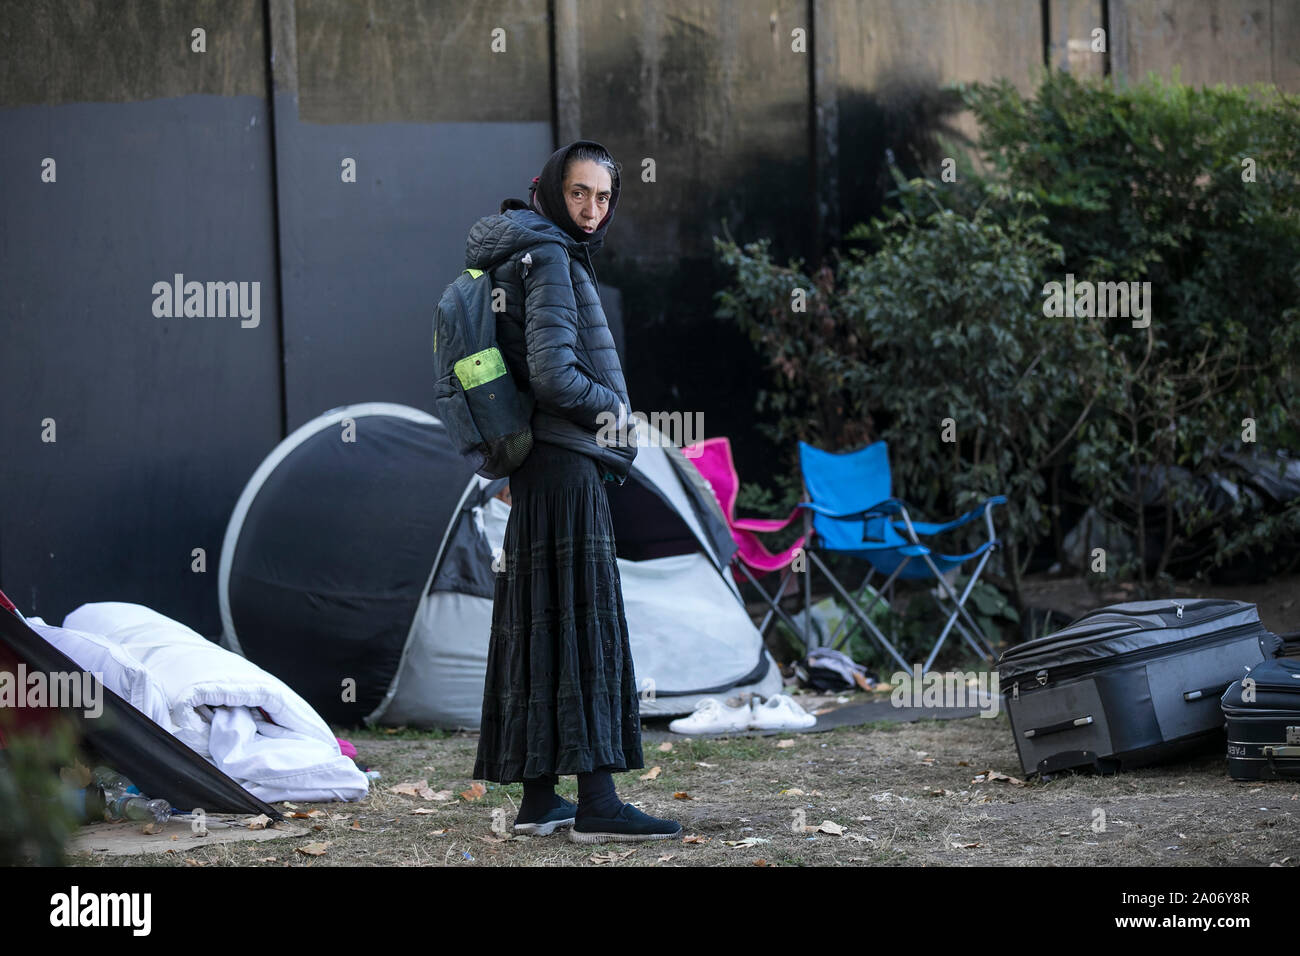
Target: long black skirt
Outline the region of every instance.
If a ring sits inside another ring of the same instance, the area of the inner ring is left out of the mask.
[[[495,574],[495,593],[478,749],[473,778],[507,783],[551,775],[644,768],[637,692],[607,493],[595,459],[555,445],[538,442],[510,481],[512,505],[504,537],[502,569]]]

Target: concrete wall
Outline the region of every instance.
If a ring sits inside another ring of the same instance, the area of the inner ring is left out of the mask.
[[[428,408],[429,323],[436,298],[461,266],[468,226],[525,189],[553,148],[582,136],[604,141],[625,169],[619,218],[595,264],[609,314],[625,325],[624,363],[637,409],[704,411],[706,433],[732,435],[742,477],[765,480],[782,462],[754,432],[753,400],[766,375],[747,340],[711,315],[722,276],[713,261],[712,236],[726,232],[742,243],[768,236],[776,258],[816,262],[844,231],[880,209],[886,149],[905,164],[934,160],[938,131],[972,135],[970,117],[951,113],[942,83],[1007,76],[1028,93],[1043,64],[1127,81],[1180,66],[1186,83],[1265,81],[1300,91],[1300,3],[1284,0],[722,0],[485,0],[481,2],[297,0],[38,0],[0,5],[0,334],[0,584],[26,611],[54,621],[85,600],[137,600],[216,634],[216,571],[226,519],[248,475],[283,434],[332,406],[382,399]],[[152,284],[179,273],[196,280],[259,282],[261,321],[241,329],[238,319],[154,317]],[[1090,51],[1090,31],[1107,28],[1107,53]],[[41,182],[43,158],[57,160],[57,182]],[[193,28],[206,29],[206,53],[191,51]],[[191,571],[193,548],[206,550],[207,572]],[[357,182],[342,182],[342,160],[356,160]],[[43,420],[54,419],[57,442],[41,441]],[[506,49],[491,49],[498,28]]]

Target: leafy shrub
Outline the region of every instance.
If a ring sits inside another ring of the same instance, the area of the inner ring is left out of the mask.
[[[1179,466],[1198,476],[1225,469],[1217,450],[1242,450],[1243,420],[1254,419],[1258,441],[1270,448],[1300,448],[1300,417],[1296,413],[1300,285],[1300,98],[1266,87],[1196,89],[1154,78],[1128,89],[1053,72],[1029,100],[1007,82],[966,87],[962,94],[981,124],[981,149],[1001,182],[1034,195],[1047,215],[1044,233],[1064,250],[1060,274],[1073,273],[1077,280],[1151,282],[1151,325],[1137,330],[1128,319],[1111,319],[1105,327],[1108,356],[1098,380],[1101,393],[1073,455],[1074,474],[1103,515],[1128,530],[1136,543],[1135,556],[1118,573],[1136,572],[1145,588],[1150,569],[1158,579],[1177,554],[1211,532],[1219,561],[1262,543],[1257,522],[1273,537],[1300,532],[1300,506],[1229,525],[1226,515],[1196,501],[1194,483],[1170,484],[1157,509],[1149,507],[1153,483]]]

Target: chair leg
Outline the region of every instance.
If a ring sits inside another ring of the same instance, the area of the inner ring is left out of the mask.
[[[753,586],[763,597],[768,604],[769,608],[759,628],[759,634],[763,635],[774,613],[782,618],[791,629],[793,635],[798,636],[800,628],[793,620],[779,605],[787,582],[791,573],[789,567],[783,569],[775,598],[769,595],[758,582],[747,566],[743,562],[736,560],[737,564]]]
[[[996,656],[987,637],[964,605],[989,556],[987,550],[969,580],[960,598],[947,580],[938,570],[928,555],[923,556],[937,580],[941,589],[947,594],[954,604],[939,639],[934,646],[922,668],[923,674],[928,672],[944,643],[951,629],[956,626],[959,632],[976,653],[981,657],[992,662]],[[959,616],[964,616],[973,629],[973,634],[967,631],[958,620]],[[941,609],[947,613],[951,609],[935,598]],[[972,635],[979,635],[979,641]]]
[[[880,631],[870,619],[866,616],[839,582],[830,572],[815,551],[809,550],[808,554],[812,560],[821,570],[852,611],[881,645],[900,665],[904,671],[909,671],[909,666],[896,649]]]
[[[870,603],[864,608],[857,604],[862,613],[868,615],[878,602],[883,600],[884,592],[888,588],[892,596],[893,585],[898,576],[906,565],[911,559],[907,557],[886,580],[876,592]],[[851,623],[843,637],[832,643],[832,647],[837,650],[841,650],[851,636],[854,629],[860,626],[856,618]],[[861,592],[863,588],[859,588],[852,605],[861,600]],[[863,587],[875,572],[874,567],[864,583]]]
[[[811,568],[805,559],[804,576],[804,602],[803,643],[805,655],[810,651],[811,619]],[[806,560],[812,553],[812,522],[811,513],[804,508],[804,552],[803,556]]]
[[[835,649],[840,649],[850,638],[857,625],[856,621],[845,615],[837,622],[828,639],[828,643]],[[861,601],[865,590],[876,573],[876,569],[872,567],[865,576],[860,586],[855,590],[854,595],[856,601]],[[868,615],[878,601],[882,599],[882,592],[878,589],[876,595],[865,610]],[[843,637],[838,640],[836,638],[840,631],[847,623],[847,628]]]

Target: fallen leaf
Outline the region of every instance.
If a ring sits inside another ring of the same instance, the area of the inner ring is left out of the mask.
[[[696,835],[690,835],[683,838],[683,843],[688,844],[704,844],[710,841],[710,838]]]
[[[264,858],[259,858],[257,862],[278,862],[278,857],[266,857]]]
[[[656,779],[661,772],[661,766],[654,766],[645,774],[640,776],[639,779],[643,781]]]
[[[793,739],[787,738],[785,739],[777,740],[776,747],[783,749],[793,747],[795,742]]]
[[[258,830],[265,829],[270,822],[270,818],[264,814],[260,814],[245,821],[247,827],[252,830]]]
[[[427,779],[421,779],[417,781],[401,783],[387,788],[389,792],[402,795],[415,796],[423,796],[427,799],[426,793],[432,793],[428,785]]]
[[[431,835],[444,835],[450,832],[450,827],[446,828],[439,829],[427,831]]]
[[[178,840],[178,835],[174,834],[170,837],[172,841]],[[166,852],[176,852],[173,850],[169,850]]]
[[[953,791],[941,788],[939,789],[933,789],[929,791],[929,795],[935,797],[940,797],[952,795]]]
[[[768,865],[765,859],[760,858],[753,861],[753,866],[765,867]]]
[[[452,790],[441,790],[433,793],[428,799],[431,799],[435,801],[448,801],[452,800],[454,796]]]
[[[821,824],[811,829],[815,832],[821,832],[833,835],[842,835],[846,832],[843,827],[829,820],[824,820]]]
[[[685,800],[695,799],[685,792],[678,791],[673,794],[674,799]]]
[[[964,844],[954,842],[950,844],[954,848],[967,849],[978,848],[983,845],[979,842]]]
[[[700,761],[702,762],[696,762],[696,766],[710,769],[715,768],[716,765]]]
[[[798,788],[791,788],[786,790],[782,790],[781,793],[793,796],[800,796],[805,795],[804,791]]]
[[[1006,782],[1016,786],[1025,786],[1025,781],[993,770],[989,770],[976,776],[971,783]]]
[[[148,822],[143,825],[140,832],[149,835],[155,834],[161,832],[164,828],[163,824],[155,822]]]
[[[666,854],[661,856],[657,860],[657,862],[665,862],[671,860],[675,856],[672,854]]]
[[[751,847],[759,844],[772,842],[768,839],[755,837],[747,837],[738,841],[724,841],[725,845],[733,847]]]
[[[590,861],[595,864],[601,864],[618,862],[628,857],[637,852],[639,848],[634,849],[621,853],[611,851],[605,854],[597,854],[590,857]]]
[[[311,856],[319,856],[324,854],[329,846],[329,842],[316,842],[297,847],[295,848],[296,852]]]
[[[673,749],[673,745],[671,742],[665,741],[657,748],[659,752],[671,752]]]
[[[474,782],[471,787],[466,790],[461,792],[460,796],[467,801],[471,801],[479,799],[486,795],[486,789],[482,783]]]
[[[359,820],[353,820],[350,826],[350,829],[360,831],[362,828]]]
[[[281,804],[286,808],[291,809],[297,809],[296,804],[286,801]]]

